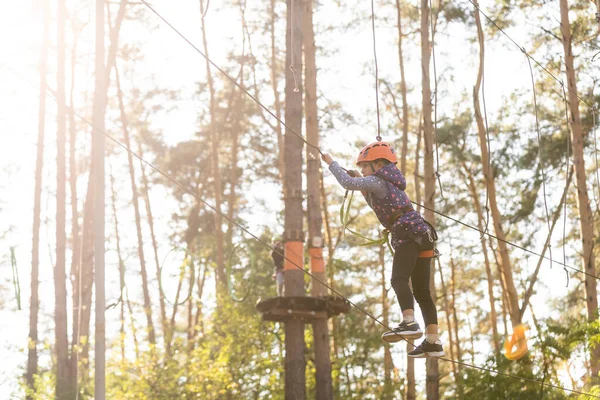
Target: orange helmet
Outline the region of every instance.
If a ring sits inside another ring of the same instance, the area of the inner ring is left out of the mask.
[[[393,163],[397,163],[397,158],[394,150],[391,145],[385,142],[379,141],[370,144],[364,147],[360,152],[357,158],[356,163],[365,162],[369,162],[374,161],[378,159],[385,159]]]

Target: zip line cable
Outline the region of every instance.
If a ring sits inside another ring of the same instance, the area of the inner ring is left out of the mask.
[[[264,109],[284,126],[301,139],[306,144],[316,149],[321,155],[323,154],[319,147],[310,143],[292,129],[286,126],[284,122],[280,120],[265,106],[254,96],[249,92],[228,74],[210,59],[188,39],[154,9],[144,0],[140,1],[152,11],[183,39],[199,53],[212,65],[244,92],[254,101]],[[495,239],[503,242],[513,247],[518,248],[533,255],[542,256],[538,253],[506,240],[501,239],[494,235],[488,232],[484,232],[475,227],[450,216],[426,207],[411,200],[413,204],[433,212],[441,216],[464,226],[470,228]],[[560,263],[556,261],[556,263],[572,270],[600,280],[600,277],[567,265],[566,262]],[[105,133],[108,138],[123,147],[118,141]],[[151,168],[156,169],[151,164],[140,158],[140,161],[148,164]],[[84,117],[80,116],[73,110],[74,114],[85,121]],[[162,175],[166,177],[164,173],[158,172]],[[13,71],[16,75],[21,76],[14,71]],[[185,187],[181,186],[181,188],[187,190]],[[20,77],[27,81],[26,78]],[[563,90],[565,89],[563,83]],[[470,1],[473,5],[477,6]]]
[[[380,119],[379,94],[378,64],[377,59],[376,43],[375,20],[374,4],[374,0],[371,0],[371,16],[372,28],[373,50],[374,57],[375,77],[376,106],[377,124],[377,133],[376,140],[381,142],[382,138],[381,136]]]
[[[198,200],[214,212],[217,213],[247,234],[259,243],[275,252],[275,248],[262,240],[245,227],[225,214],[218,211],[216,207],[212,205],[196,194],[192,189],[187,187],[173,178],[145,159],[106,132],[96,128],[89,120],[79,114],[71,106],[66,106],[67,111],[71,113],[90,126],[95,131],[102,134],[118,146],[126,151],[153,170]],[[534,383],[539,384],[543,387],[548,387],[565,391],[572,393],[590,396],[596,398],[600,397],[592,394],[545,383],[537,380],[516,375],[502,372],[496,370],[443,357],[439,357],[438,359],[471,368]],[[393,330],[382,322],[376,317],[357,304],[353,302],[341,293],[336,290],[290,259],[283,255],[284,259],[317,282],[321,284],[331,292],[339,296],[355,308],[386,329]],[[56,102],[56,97],[47,89],[45,94]],[[401,338],[415,348],[416,346],[404,338]],[[464,225],[464,222],[456,221]],[[16,75],[20,76],[19,74],[13,71]],[[441,215],[441,213],[431,210]]]
[[[139,0],[179,36],[200,54],[210,64],[221,73],[248,96],[258,105],[279,122],[290,132],[302,140],[304,143],[318,151],[322,156],[323,154],[319,147],[309,142],[300,134],[280,120],[270,109],[263,104],[243,86],[237,82],[237,81],[210,59],[195,45],[184,35],[159,13],[145,0]]]
[[[315,149],[322,155],[323,153],[318,146],[313,145],[307,141],[300,135],[290,128],[256,98],[226,72],[211,60],[196,46],[179,31],[166,19],[144,0],[140,1],[145,5],[162,20],[185,41],[191,46],[200,54],[212,65],[239,88],[243,91],[255,102],[305,143]],[[435,213],[443,217],[465,226],[503,242],[513,247],[518,248],[533,255],[540,257],[542,256],[538,253],[506,240],[501,239],[494,235],[488,232],[484,232],[475,227],[450,216],[426,207],[411,200],[411,203]],[[566,262],[560,263],[557,264],[600,280],[600,277],[567,265]],[[142,161],[168,179],[169,179],[163,172],[159,171],[149,163],[136,155]],[[479,8],[476,4],[469,0],[477,9],[483,15],[495,25],[495,23],[484,13]],[[108,134],[104,133],[108,138],[123,148],[122,144]],[[542,66],[534,59],[525,52],[526,55],[539,65],[547,72],[554,77],[554,76]],[[515,45],[519,47],[517,43],[498,27]],[[82,120],[87,121],[72,109],[71,111]],[[562,86],[564,91],[565,87],[562,82],[555,78]],[[183,190],[189,190],[184,187],[180,186]],[[21,76],[14,71],[13,71],[16,75]],[[26,81],[28,80],[22,77]]]
[[[180,183],[171,178],[165,173],[150,163],[105,132],[102,132],[105,136],[119,146],[123,148],[144,163],[177,186],[191,194],[213,211],[220,214],[260,243],[273,250],[273,247],[261,240],[240,224],[223,214],[218,212],[216,208],[198,196],[191,190]],[[153,8],[145,0],[140,1],[152,11],[172,29],[208,61],[212,65],[223,74],[260,106],[272,116],[277,119],[273,113],[248,91],[214,63],[201,51]],[[443,358],[439,358],[446,361],[481,370],[505,376],[536,383],[542,386],[550,387],[574,393],[600,398],[591,394],[568,389],[527,378],[516,375],[508,374],[482,367],[454,360]],[[390,329],[361,307],[346,298],[340,293],[315,277],[310,272],[305,271],[303,267],[297,265],[292,261],[286,258],[290,263],[326,287],[332,292],[343,298],[359,310],[381,325],[388,329]],[[534,59],[499,27],[484,13],[478,7],[469,0],[477,9],[481,13],[503,33],[531,59],[556,80],[562,84],[556,77]],[[280,121],[288,130],[297,136],[305,143],[314,148],[321,154],[323,154],[318,147],[310,143],[292,129]],[[466,226],[479,231],[480,230],[454,218],[448,216],[434,210],[428,209],[434,212],[462,225]],[[93,128],[93,124],[78,114],[71,107],[66,108]],[[503,240],[506,243],[530,253],[541,256],[530,250]],[[570,267],[563,263],[563,266],[567,267],[590,276],[597,277],[580,270]],[[586,101],[577,96],[583,102],[589,105]],[[489,236],[500,239],[488,233]],[[421,206],[425,209],[429,208]]]
[[[545,67],[528,53],[523,46],[521,46],[506,33],[499,25],[480,9],[479,5],[478,5],[471,0],[468,0],[479,12],[505,36],[523,53],[557,82],[564,86],[564,82],[556,77],[556,76]],[[576,97],[590,108],[596,108],[576,93],[574,93]],[[570,92],[574,92],[571,89],[567,88]]]
[[[455,218],[430,208],[426,207],[411,200],[411,203],[441,216],[452,221],[469,228],[478,232],[486,235],[497,240],[535,256],[542,257],[542,255],[534,251],[513,243],[507,240],[501,239],[494,235],[488,232],[485,232],[474,226],[470,225]],[[564,267],[572,270],[586,275],[594,278],[600,280],[600,276],[597,276],[586,272],[586,271],[575,268],[563,263],[553,260],[553,262]],[[543,258],[547,260],[551,260],[549,258],[544,256]]]

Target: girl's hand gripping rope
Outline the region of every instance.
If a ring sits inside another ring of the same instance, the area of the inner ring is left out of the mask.
[[[322,160],[328,165],[329,165],[334,162],[333,161],[332,157],[327,153],[323,153],[322,156]]]

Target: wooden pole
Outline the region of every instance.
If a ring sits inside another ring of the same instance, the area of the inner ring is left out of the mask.
[[[93,121],[92,156],[92,164],[94,180],[94,251],[95,285],[96,300],[95,311],[95,387],[94,392],[96,400],[105,400],[105,268],[105,219],[104,156],[105,152],[104,123],[104,114],[106,98],[106,91],[105,87],[106,81],[104,62],[104,1],[96,0],[95,81],[95,87]]]
[[[303,230],[302,187],[302,157],[303,143],[300,137],[290,131],[291,128],[299,135],[302,127],[302,33],[301,29],[302,13],[302,4],[300,0],[287,0],[286,58],[285,97],[285,122],[287,126],[284,141],[284,160],[285,164],[284,183],[285,220],[284,225],[285,254],[286,260],[284,266],[285,288],[285,296],[305,296],[303,264],[304,266],[303,254],[304,250],[303,245],[304,234]],[[302,400],[306,399],[305,376],[306,363],[304,356],[305,347],[304,332],[304,322],[300,320],[293,320],[285,323],[285,344],[286,348],[285,363],[285,400]]]
[[[320,196],[320,167],[321,163],[319,151],[311,146],[307,146],[307,203],[309,238],[310,271],[316,279],[311,280],[312,290],[312,296],[319,297],[327,294],[326,289],[321,282],[326,282],[325,266],[323,254],[322,214]],[[316,50],[313,22],[313,0],[308,0],[304,2],[303,29],[304,50],[305,62],[305,96],[306,118],[306,139],[310,143],[318,147],[319,139],[317,107]],[[317,400],[333,400],[329,334],[328,329],[327,319],[318,319],[313,322],[313,328],[316,376],[316,391],[315,396]]]

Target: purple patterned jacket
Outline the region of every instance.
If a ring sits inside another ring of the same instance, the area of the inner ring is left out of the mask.
[[[381,224],[392,233],[392,247],[395,248],[400,245],[411,239],[421,244],[421,238],[430,229],[422,217],[412,206],[408,197],[404,191],[406,188],[406,181],[401,171],[397,168],[395,164],[388,164],[374,173],[373,175],[381,179],[387,184],[388,190],[387,196],[379,198],[371,193],[363,191],[366,200],[373,210]],[[390,219],[393,213],[404,208],[405,213],[394,222],[390,224]]]

